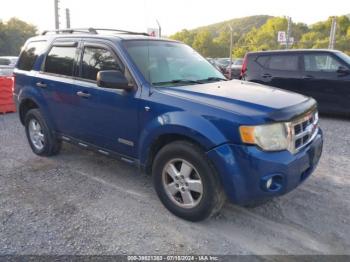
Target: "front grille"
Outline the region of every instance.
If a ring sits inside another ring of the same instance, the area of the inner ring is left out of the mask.
[[[319,112],[316,111],[309,113],[306,114],[302,117],[292,122],[291,123],[291,129],[292,147],[293,145],[292,151],[296,152],[298,151],[309,143],[314,139],[318,132],[318,113]]]

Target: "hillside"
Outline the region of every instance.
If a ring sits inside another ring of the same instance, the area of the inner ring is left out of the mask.
[[[217,36],[223,31],[228,30],[229,23],[232,27],[233,31],[242,34],[249,32],[253,27],[257,28],[261,26],[266,23],[266,21],[272,16],[264,15],[258,15],[256,16],[252,16],[240,18],[237,18],[217,23],[197,28],[190,31],[197,32],[203,30],[208,30],[213,36]]]
[[[185,29],[177,33],[170,37],[170,38],[182,41],[189,45],[193,47],[202,54],[206,56],[217,57],[227,57],[229,52],[230,35],[230,31],[228,27],[229,23],[231,25],[234,33],[233,36],[233,41],[238,42],[241,38],[243,36],[255,28],[259,28],[268,21],[271,17],[266,15],[260,15],[256,16],[253,16],[229,20],[218,23],[205,26],[190,30]]]
[[[183,42],[191,46],[204,56],[209,57],[225,57],[229,56],[230,36],[229,23],[233,29],[233,56],[238,57],[243,57],[246,53],[250,51],[271,50],[284,48],[286,47],[277,42],[277,35],[278,31],[287,31],[287,19],[283,17],[273,17],[265,15],[260,15],[234,19],[189,30],[184,29],[170,37]],[[310,25],[303,23],[292,23],[291,37],[295,40],[290,48],[328,48],[330,28],[331,26],[331,17],[326,20]],[[337,19],[336,43],[335,48],[346,53],[350,54],[350,14],[346,15],[338,16]]]

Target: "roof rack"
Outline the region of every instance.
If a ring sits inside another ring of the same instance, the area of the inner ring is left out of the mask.
[[[149,36],[149,34],[142,32],[134,32],[125,30],[113,29],[97,28],[93,28],[89,27],[91,28],[72,28],[56,30],[49,30],[43,31],[41,35],[46,35],[47,33],[66,34],[83,33],[94,34],[98,34],[98,31],[107,31],[119,33],[123,34],[140,35]]]

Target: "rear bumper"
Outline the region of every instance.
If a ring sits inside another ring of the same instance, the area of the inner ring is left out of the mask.
[[[322,132],[320,129],[319,132],[310,144],[294,155],[287,151],[275,152],[264,152],[253,146],[225,144],[211,150],[207,154],[216,168],[220,176],[222,183],[227,194],[231,201],[237,204],[242,205],[248,204],[256,200],[260,200],[286,194],[298,186],[309,177],[316,167],[321,156],[323,144],[323,139]],[[266,181],[272,177],[276,185],[266,189]]]

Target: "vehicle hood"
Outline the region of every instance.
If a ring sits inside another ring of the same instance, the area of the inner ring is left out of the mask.
[[[287,91],[272,87],[245,81],[234,80],[204,84],[180,86],[174,87],[162,88],[161,91],[171,95],[183,98],[194,102],[229,111],[242,115],[254,117],[258,116],[276,121],[289,120],[303,113],[311,108],[316,106],[315,100],[297,93]]]

